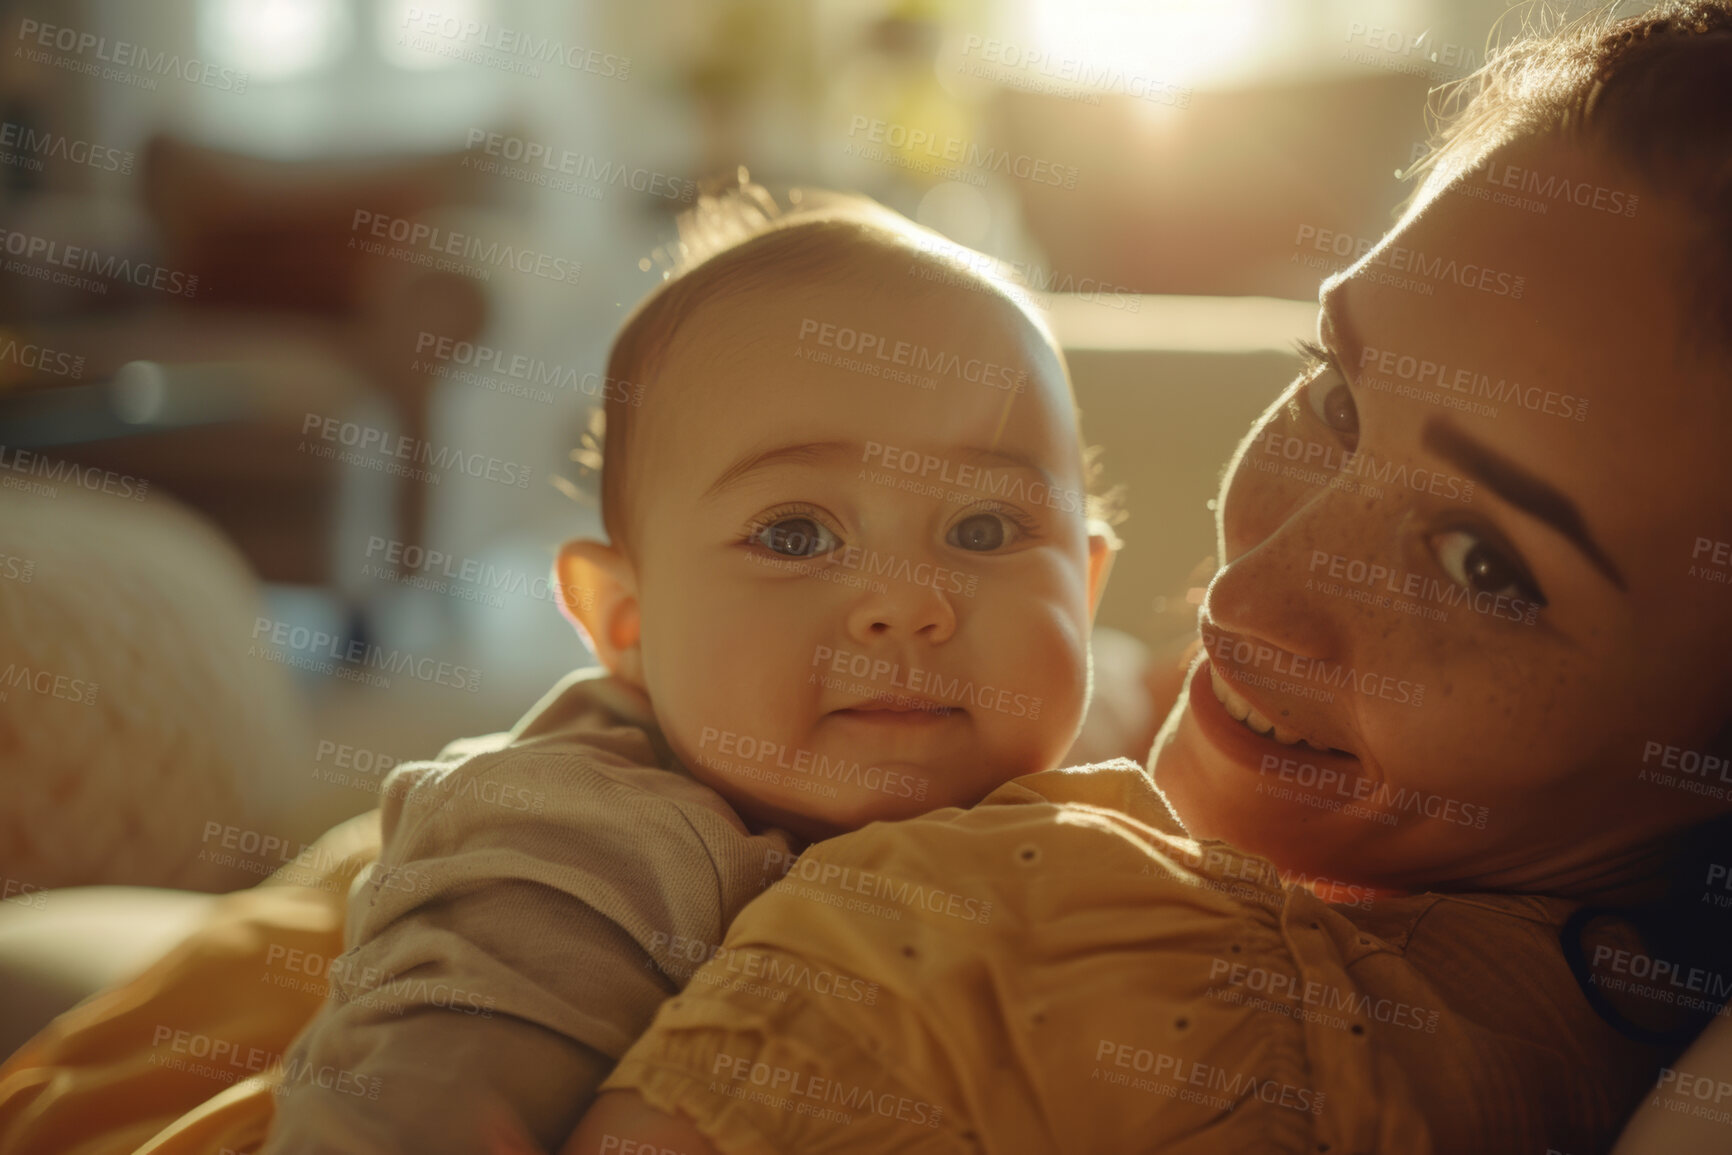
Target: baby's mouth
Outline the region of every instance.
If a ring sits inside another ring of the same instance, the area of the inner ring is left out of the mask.
[[[959,715],[965,712],[962,708],[926,699],[918,699],[899,696],[893,700],[869,699],[830,712],[834,717],[887,725],[915,725]]]
[[[1300,746],[1323,753],[1346,756],[1349,752],[1333,747],[1309,741],[1298,732],[1277,724],[1265,716],[1234,690],[1210,660],[1209,665],[1210,684],[1214,694],[1228,715],[1256,734],[1285,745]]]

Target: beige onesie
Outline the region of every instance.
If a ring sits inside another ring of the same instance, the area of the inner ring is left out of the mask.
[[[332,997],[292,1047],[266,1155],[474,1152],[481,1134],[516,1125],[549,1149],[566,1139],[612,1065],[648,1026],[657,1008],[715,950],[739,909],[782,875],[798,846],[780,829],[753,834],[719,794],[692,778],[667,747],[644,695],[592,668],[563,678],[510,732],[454,741],[436,760],[400,765],[387,780],[382,808],[383,854],[354,884],[345,931],[346,952],[331,964]]]

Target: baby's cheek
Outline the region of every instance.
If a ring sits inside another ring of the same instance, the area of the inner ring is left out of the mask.
[[[1083,715],[1088,673],[1088,654],[1080,624],[1060,605],[1023,606],[1011,623],[1002,627],[989,644],[979,667],[994,689],[989,707],[979,721],[999,738],[1005,755],[1018,763],[1035,762],[1028,769],[1041,769],[1068,748]]]
[[[660,665],[649,679],[649,693],[660,727],[684,765],[693,768],[715,764],[722,740],[741,733],[754,734],[759,728],[758,720],[743,713],[726,679],[717,677],[689,652],[663,654]]]

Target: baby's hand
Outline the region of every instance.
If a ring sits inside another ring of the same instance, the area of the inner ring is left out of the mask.
[[[508,1114],[502,1114],[494,1120],[492,1124],[484,1128],[484,1150],[490,1155],[548,1155],[531,1136],[527,1135],[516,1118]]]

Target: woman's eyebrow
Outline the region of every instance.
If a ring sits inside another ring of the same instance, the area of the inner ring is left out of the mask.
[[[1421,445],[1483,482],[1502,499],[1549,524],[1574,544],[1620,591],[1628,592],[1626,582],[1615,564],[1589,533],[1574,502],[1553,486],[1501,454],[1468,436],[1443,417],[1433,417],[1424,424]]]

